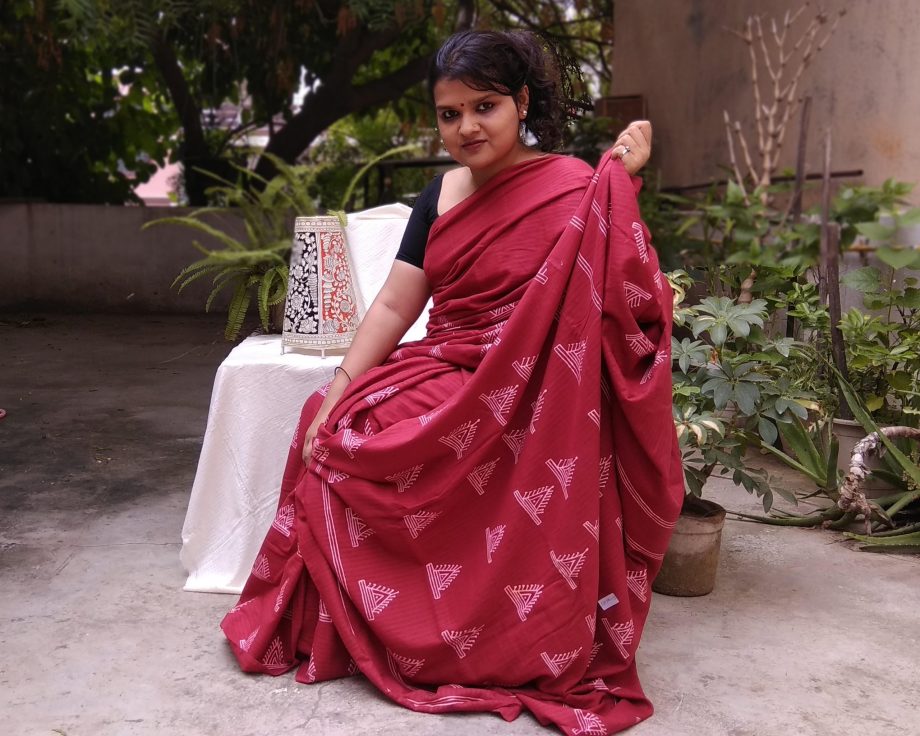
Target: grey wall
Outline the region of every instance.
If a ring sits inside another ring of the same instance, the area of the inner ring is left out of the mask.
[[[192,246],[193,232],[186,228],[163,225],[141,232],[142,225],[152,220],[189,212],[182,208],[160,208],[41,204],[0,204],[0,309],[43,308],[83,311],[117,311],[202,313],[210,283],[194,283],[180,294],[169,286],[182,268],[200,256]],[[235,218],[224,216],[221,224],[232,232],[241,224]],[[226,304],[224,300],[215,303],[215,309]]]
[[[615,3],[614,95],[639,94],[646,96],[649,116],[655,128],[655,160],[661,169],[665,185],[685,186],[724,176],[719,167],[729,161],[722,118],[723,108],[744,124],[754,118],[747,46],[725,29],[741,29],[749,13],[781,18],[787,9],[798,10],[803,0],[749,0],[745,2],[715,0],[626,0]],[[916,77],[920,64],[920,2],[916,0],[826,0],[810,4],[796,28],[819,6],[832,13],[842,8],[848,9],[835,35],[806,72],[799,90],[813,96],[808,163],[810,171],[820,171],[823,155],[817,136],[829,126],[833,134],[834,169],[864,169],[866,183],[878,184],[890,177],[908,181],[920,181],[920,86]],[[799,128],[795,123],[786,138],[779,168],[793,167]],[[920,190],[915,190],[913,199],[920,201]]]

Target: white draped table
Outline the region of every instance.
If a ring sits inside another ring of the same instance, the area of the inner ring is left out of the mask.
[[[283,471],[291,440],[304,400],[314,391],[330,380],[345,351],[327,351],[326,357],[288,350],[282,355],[281,335],[262,335],[247,338],[232,351],[217,370],[201,454],[182,533],[183,546],[179,557],[189,574],[184,590],[207,592],[239,593],[248,576],[252,562],[275,513]],[[410,209],[402,205],[391,205],[349,215],[346,237],[354,269],[354,277],[363,308],[370,303],[382,285],[399,244]],[[427,309],[406,335],[406,341],[424,337]]]

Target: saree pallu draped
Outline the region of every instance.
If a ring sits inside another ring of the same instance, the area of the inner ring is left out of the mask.
[[[239,601],[221,623],[243,670],[279,674],[299,665],[297,680],[310,683],[361,672],[395,702],[419,712],[492,711],[511,721],[526,707],[542,724],[554,724],[567,734],[608,734],[631,726],[653,713],[637,678],[634,656],[651,601],[650,584],[659,567],[684,495],[671,409],[670,343],[671,294],[638,212],[634,187],[620,162],[605,157],[595,172],[578,160],[552,155],[511,166],[434,222],[424,264],[435,300],[425,340],[400,346],[385,363],[353,381],[318,434],[308,467],[302,461],[303,434],[323,399],[319,393],[307,400],[290,451],[277,513]]]

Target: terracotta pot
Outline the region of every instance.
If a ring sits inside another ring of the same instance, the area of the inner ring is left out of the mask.
[[[868,434],[858,421],[835,418],[833,422],[833,431],[839,442],[839,449],[837,467],[845,473],[849,470],[852,452],[856,444]],[[885,481],[870,475],[862,485],[862,490],[868,498],[879,497],[890,493],[896,487]],[[866,462],[870,470],[885,468],[884,464],[876,455]]]
[[[726,511],[714,502],[689,496],[685,500],[660,571],[652,586],[654,591],[667,595],[688,597],[705,595],[711,592],[714,587],[719,558],[722,532]]]

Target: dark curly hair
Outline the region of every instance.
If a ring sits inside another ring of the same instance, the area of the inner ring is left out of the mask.
[[[524,126],[537,140],[540,151],[551,151],[561,147],[565,127],[575,113],[574,107],[585,107],[584,102],[572,100],[572,76],[581,77],[578,67],[563,59],[553,45],[529,32],[519,31],[506,32],[469,30],[457,33],[449,37],[437,52],[431,65],[428,78],[429,92],[433,98],[435,84],[441,79],[460,80],[474,89],[516,96],[526,84],[530,97]]]

